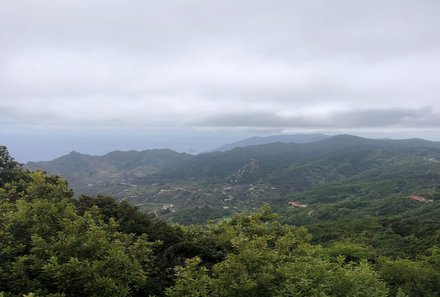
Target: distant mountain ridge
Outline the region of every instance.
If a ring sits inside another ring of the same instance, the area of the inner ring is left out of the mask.
[[[101,156],[93,156],[79,153],[74,151],[51,161],[35,162],[28,162],[25,166],[31,169],[38,169],[46,171],[50,173],[59,175],[67,179],[72,187],[78,191],[88,192],[87,187],[91,184],[104,184],[125,182],[125,183],[137,178],[155,174],[167,169],[192,158],[192,155],[184,153],[179,153],[169,149],[153,149],[151,150],[137,151],[133,150],[129,151],[114,151]]]
[[[314,158],[322,157],[329,154],[355,151],[385,149],[398,150],[421,147],[428,148],[440,148],[440,142],[436,142],[419,139],[393,140],[391,139],[369,139],[351,135],[336,135],[319,141],[307,143],[286,143],[280,142],[242,147],[238,147],[228,151],[200,154],[191,159],[188,165],[186,163],[184,171],[192,171],[192,174],[198,176],[206,174],[213,174],[221,172],[223,170],[237,170],[253,159],[278,167],[284,167],[294,163]]]
[[[62,156],[51,161],[29,162],[25,165],[32,169],[40,169],[53,174],[58,174],[76,184],[75,180],[81,177],[93,179],[95,178],[111,180],[136,178],[140,178],[151,175],[160,175],[173,178],[183,178],[208,176],[213,177],[221,177],[228,176],[252,161],[257,161],[262,166],[267,168],[271,167],[278,168],[284,167],[311,159],[324,158],[328,155],[350,153],[357,151],[386,150],[399,151],[416,148],[429,149],[440,149],[440,142],[429,141],[421,139],[407,139],[403,140],[383,139],[370,139],[349,135],[336,135],[314,142],[296,143],[274,142],[243,147],[237,147],[224,152],[218,151],[200,154],[194,156],[186,153],[179,153],[169,149],[156,149],[140,151],[114,151],[101,156],[93,156],[79,153],[74,151],[67,155]]]
[[[365,240],[366,245],[375,244],[381,247],[386,255],[390,245],[399,248],[410,242],[415,244],[403,253],[409,255],[424,246],[429,247],[434,241],[438,242],[438,231],[440,212],[440,143],[421,139],[370,139],[349,135],[336,135],[318,141],[305,143],[290,143],[278,142],[234,148],[223,152],[214,152],[195,155],[182,154],[169,150],[114,152],[101,156],[91,156],[73,152],[49,162],[28,163],[28,167],[60,174],[67,179],[77,194],[95,195],[100,194],[109,195],[137,206],[142,210],[171,221],[186,224],[205,224],[209,221],[228,218],[234,213],[253,210],[266,203],[283,216],[283,222],[298,226],[306,226],[316,234],[316,242],[330,242],[340,237]]]
[[[306,143],[319,141],[324,139],[330,137],[330,136],[323,134],[316,133],[314,134],[305,134],[283,135],[274,135],[263,137],[257,136],[249,138],[236,142],[229,144],[227,144],[213,150],[211,151],[219,151],[224,152],[238,147],[242,147],[272,143],[280,142],[285,143]]]
[[[284,193],[305,189],[319,182],[341,180],[361,173],[368,170],[403,160],[440,160],[440,143],[419,139],[394,140],[390,139],[370,139],[349,135],[337,135],[313,142],[303,143],[289,143],[279,142],[241,147],[223,152],[215,152],[200,154],[195,156],[166,149],[138,151],[115,151],[102,156],[92,156],[74,152],[51,161],[41,162],[29,162],[26,166],[32,169],[40,169],[66,178],[77,193],[98,193],[102,192],[113,194],[112,187],[117,184],[119,190],[124,188],[120,185],[131,184],[143,185],[161,182],[174,182],[194,179],[201,180],[234,181],[238,183],[257,183],[284,184]],[[120,197],[125,196],[118,191]]]

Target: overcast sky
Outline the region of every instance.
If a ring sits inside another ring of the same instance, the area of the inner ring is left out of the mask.
[[[248,0],[197,1],[101,0],[0,0],[0,139],[20,161],[50,159],[75,149],[85,153],[98,154],[117,149],[168,147],[183,151],[193,147],[198,150],[205,150],[246,136],[291,133],[323,132],[332,134],[347,133],[369,136],[421,137],[440,140],[440,0],[312,0],[304,1]]]

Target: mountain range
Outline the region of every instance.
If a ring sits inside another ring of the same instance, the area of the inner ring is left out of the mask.
[[[278,142],[234,148],[223,152],[219,151],[201,154],[195,156],[166,149],[122,152],[118,151],[101,156],[92,156],[73,152],[49,162],[29,162],[27,168],[42,170],[65,177],[77,194],[93,195],[100,194],[111,195],[138,205],[147,210],[188,223],[225,216],[238,211],[254,209],[265,203],[288,213],[287,218],[297,225],[316,220],[355,217],[359,215],[378,215],[389,216],[406,213],[409,217],[417,215],[421,208],[426,210],[425,216],[434,217],[437,213],[440,194],[440,143],[419,139],[394,140],[390,139],[370,139],[349,135],[336,135],[312,142],[298,143]],[[410,195],[421,195],[433,200],[432,204],[409,201]],[[304,210],[286,206],[290,200],[307,206]]]
[[[316,133],[314,134],[305,134],[283,135],[272,135],[263,137],[259,136],[252,137],[229,144],[227,144],[213,150],[211,151],[219,151],[223,152],[239,147],[244,147],[254,145],[258,145],[272,143],[280,142],[287,143],[306,143],[319,141],[329,137],[330,136],[322,134]]]

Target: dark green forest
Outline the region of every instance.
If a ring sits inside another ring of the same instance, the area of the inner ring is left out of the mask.
[[[436,182],[427,180],[429,187],[420,185],[420,189],[430,189],[424,195],[436,201],[421,208],[408,199],[402,207],[407,216],[393,215],[400,212],[390,207],[386,216],[371,216],[386,204],[377,197],[364,206],[367,191],[380,191],[381,184],[365,184],[361,181],[351,180],[349,196],[341,183],[332,187],[305,189],[302,193],[304,202],[311,203],[324,193],[327,198],[340,205],[333,211],[334,204],[317,205],[313,216],[308,214],[310,210],[264,206],[252,212],[242,211],[222,215],[224,219],[196,225],[182,225],[163,220],[125,201],[120,202],[106,195],[75,195],[65,179],[36,170],[26,169],[12,158],[5,147],[0,146],[0,296],[276,296],[440,296],[440,229]],[[385,203],[399,207],[401,199],[393,187],[394,195],[386,195]],[[398,187],[397,179],[378,177],[388,189],[389,183]],[[403,183],[399,192],[404,192],[409,183]],[[352,210],[361,207],[362,211],[350,214]]]

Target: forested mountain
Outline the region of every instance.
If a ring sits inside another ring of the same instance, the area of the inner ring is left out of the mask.
[[[154,150],[136,151],[114,151],[102,156],[92,156],[79,153],[74,151],[69,154],[47,162],[30,162],[25,166],[31,169],[40,169],[50,173],[60,175],[67,179],[72,187],[77,191],[81,193],[89,193],[90,187],[94,188],[105,187],[109,184],[126,183],[134,179],[156,174],[174,167],[184,161],[191,159],[191,155],[183,153],[178,153],[168,149],[152,149]]]
[[[286,202],[293,195],[298,195],[305,191],[317,190],[339,183],[388,183],[383,188],[383,194],[389,194],[397,189],[406,194],[439,181],[440,167],[440,143],[417,139],[401,140],[379,139],[368,139],[347,135],[340,135],[309,143],[274,143],[237,148],[224,152],[216,152],[201,154],[194,156],[174,152],[170,150],[154,150],[138,152],[113,152],[103,156],[92,156],[84,155],[74,152],[49,162],[27,163],[28,168],[43,170],[53,174],[58,174],[67,179],[77,193],[97,194],[101,193],[114,195],[119,198],[133,200],[138,204],[149,203],[170,203],[187,206],[246,207],[252,204],[271,201]],[[231,195],[235,198],[226,206],[223,202]],[[253,193],[244,193],[243,189],[255,188]]]
[[[238,212],[257,209],[264,204],[270,204],[275,211],[283,215],[283,223],[308,226],[313,232],[315,242],[325,244],[343,238],[373,246],[385,254],[395,254],[396,246],[402,246],[401,255],[413,257],[421,252],[426,252],[434,242],[440,241],[440,174],[440,143],[417,139],[398,140],[384,139],[369,139],[348,135],[339,135],[310,143],[273,143],[236,148],[229,151],[207,153],[194,156],[163,150],[136,152],[113,152],[101,157],[73,153],[50,162],[33,163],[27,165],[66,177],[77,194],[107,194],[140,206],[143,210],[172,221],[186,224],[199,223],[226,218]],[[424,201],[413,200],[413,196],[423,197]],[[289,206],[289,202],[305,207]],[[358,236],[359,232],[369,236]]]
[[[440,143],[416,139],[402,140],[385,140],[367,139],[359,137],[347,135],[338,135],[316,142],[300,144],[296,143],[274,143],[237,148],[226,152],[217,152],[198,155],[184,163],[178,165],[170,171],[177,177],[225,177],[235,172],[253,160],[256,160],[262,164],[274,169],[273,173],[290,166],[302,163],[309,163],[314,160],[330,159],[351,154],[370,152],[386,152],[390,155],[398,156],[411,154],[421,156],[429,156],[430,153],[437,154],[440,147]],[[163,171],[163,175],[169,174],[169,171]],[[347,161],[353,163],[357,160]],[[370,165],[374,166],[375,162]]]
[[[258,136],[249,138],[236,142],[229,144],[227,144],[213,150],[214,151],[227,151],[239,147],[244,147],[254,145],[258,145],[278,142],[289,143],[305,143],[314,142],[330,137],[327,135],[317,133],[315,134],[306,134],[284,135],[274,135],[262,137]]]

